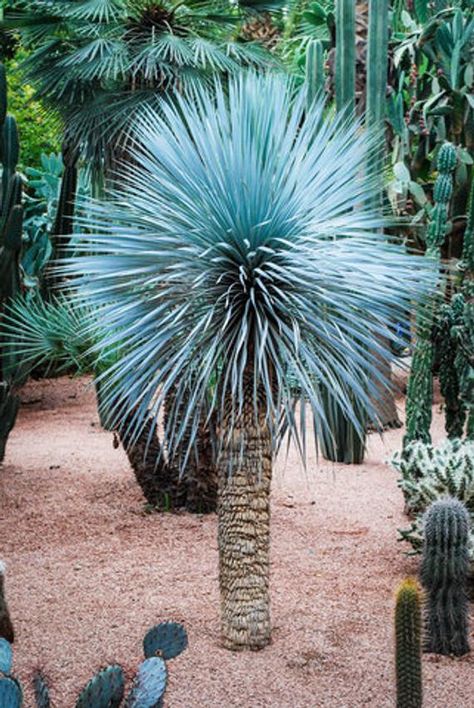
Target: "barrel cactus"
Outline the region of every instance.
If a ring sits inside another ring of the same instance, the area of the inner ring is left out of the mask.
[[[463,503],[456,499],[448,497],[433,503],[427,511],[424,526],[424,542],[421,575],[422,582],[427,594],[427,632],[425,650],[432,653],[461,656],[469,652],[468,631],[468,606],[467,593],[469,516]]]
[[[396,655],[397,708],[421,708],[422,703],[421,635],[422,621],[421,611],[422,599],[422,592],[417,582],[412,579],[407,579],[402,582],[397,591],[396,598],[395,621]]]

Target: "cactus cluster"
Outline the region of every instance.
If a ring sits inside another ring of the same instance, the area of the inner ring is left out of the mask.
[[[395,623],[397,708],[422,708],[422,671],[421,658],[422,610],[422,592],[418,584],[415,580],[408,578],[401,583],[396,594]]]
[[[467,582],[469,561],[468,556],[469,515],[463,503],[456,499],[447,497],[434,502],[427,511],[424,523],[424,540],[421,579],[427,595],[426,641],[425,648],[427,652],[449,655],[461,656],[469,652],[468,631],[468,615]]]
[[[23,210],[22,201],[22,179],[16,171],[19,155],[19,144],[17,126],[14,118],[7,114],[7,86],[5,68],[0,64],[0,153],[2,165],[2,172],[0,194],[0,317],[5,304],[19,293],[21,286],[20,260],[22,244]],[[4,348],[0,356],[0,462],[3,460],[7,438],[15,423],[19,402],[15,390],[20,374],[15,359],[14,352],[6,352]]]
[[[397,453],[392,459],[392,464],[401,476],[398,483],[404,494],[406,512],[414,518],[410,527],[399,531],[400,538],[410,543],[415,553],[421,553],[424,540],[424,514],[431,504],[446,496],[455,498],[464,504],[471,518],[468,540],[468,553],[473,571],[474,569],[474,441],[454,439],[446,441],[437,447],[413,441],[405,450],[403,454]]]
[[[404,450],[412,441],[418,440],[427,443],[431,442],[430,430],[432,417],[433,391],[433,376],[432,372],[434,357],[433,331],[438,298],[436,292],[428,301],[422,304],[417,314],[416,331],[416,344],[408,383],[406,407],[406,432],[403,443]],[[449,229],[449,200],[452,194],[453,174],[457,161],[456,147],[450,143],[444,143],[440,149],[437,161],[438,175],[434,187],[435,200],[426,236],[426,255],[436,260],[440,259],[440,250]]]
[[[166,661],[179,655],[188,646],[187,633],[181,624],[173,622],[163,622],[151,628],[146,634],[143,642],[144,646],[145,658],[139,666],[129,691],[125,697],[125,676],[122,667],[117,664],[110,665],[97,672],[81,691],[75,704],[75,708],[157,708],[162,708],[168,675]],[[5,639],[0,639],[0,708],[21,708],[23,704],[23,694],[20,683],[11,675],[12,659],[12,651],[10,643]],[[33,685],[36,708],[50,708],[51,702],[49,687],[43,674],[37,670],[33,678]]]

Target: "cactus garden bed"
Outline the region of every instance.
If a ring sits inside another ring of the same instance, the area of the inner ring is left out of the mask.
[[[295,453],[279,461],[273,491],[272,564],[273,644],[261,652],[232,654],[219,646],[216,517],[148,514],[122,449],[114,449],[112,435],[100,429],[92,388],[84,391],[85,379],[30,382],[22,392],[23,403],[0,476],[0,556],[7,562],[7,596],[16,631],[15,671],[27,686],[33,669],[41,665],[48,677],[57,708],[71,708],[78,691],[98,667],[116,661],[132,674],[135,670],[145,630],[167,618],[183,622],[189,634],[189,648],[170,665],[170,681],[164,704],[170,708],[271,708],[392,707],[395,699],[392,619],[395,587],[408,574],[417,572],[419,560],[403,556],[396,529],[407,524],[396,474],[384,462],[401,446],[402,429],[388,432],[383,443],[373,435],[365,464],[358,466],[331,465],[311,455],[307,474],[300,469]],[[473,698],[474,654],[458,660],[430,655],[424,656],[425,702],[431,708],[470,708]],[[434,435],[442,438],[443,420],[435,408]],[[471,604],[471,635],[474,622]]]

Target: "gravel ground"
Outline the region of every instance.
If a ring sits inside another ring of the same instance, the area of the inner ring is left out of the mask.
[[[272,561],[273,644],[261,652],[232,654],[219,646],[216,518],[210,517],[147,514],[123,451],[112,448],[112,436],[99,428],[92,389],[85,390],[85,379],[31,382],[23,392],[24,405],[8,446],[6,461],[0,473],[0,557],[7,561],[7,594],[16,630],[15,670],[26,685],[34,668],[41,665],[50,679],[55,708],[73,708],[77,692],[97,668],[117,660],[131,674],[141,658],[141,641],[146,628],[167,618],[184,622],[189,634],[189,649],[170,664],[170,682],[166,699],[166,708],[345,708],[394,706],[393,625],[394,590],[402,578],[417,571],[418,560],[405,558],[395,530],[406,522],[395,475],[384,462],[401,445],[402,430],[388,433],[383,441],[372,435],[366,464],[359,466],[334,466],[311,455],[307,472],[302,471],[294,451],[276,464],[273,492]],[[474,656],[458,659],[433,656],[424,657],[425,708],[474,708]],[[442,436],[442,420],[436,409],[434,426],[438,437]],[[25,705],[33,706],[30,693]]]

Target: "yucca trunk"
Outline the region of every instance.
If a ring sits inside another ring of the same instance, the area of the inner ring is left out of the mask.
[[[257,421],[254,410],[251,386],[242,413],[234,428],[234,435],[220,457],[218,467],[218,523],[219,575],[221,602],[221,626],[223,643],[229,650],[262,649],[270,642],[271,631],[269,585],[270,515],[270,491],[272,467],[272,454],[271,437],[263,411],[259,411]],[[225,421],[222,432],[225,436]]]

